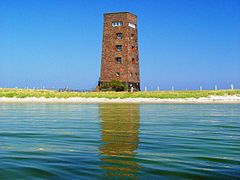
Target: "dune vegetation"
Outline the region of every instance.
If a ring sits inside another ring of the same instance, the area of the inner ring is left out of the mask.
[[[17,98],[35,97],[38,98],[42,97],[49,98],[71,98],[75,97],[88,98],[162,98],[160,99],[167,98],[196,98],[214,96],[224,96],[235,95],[240,96],[240,90],[201,90],[203,91],[198,90],[194,90],[174,91],[149,91],[145,92],[143,91],[130,93],[132,92],[61,92],[53,90],[43,90],[23,89],[22,89],[0,88],[0,97]]]

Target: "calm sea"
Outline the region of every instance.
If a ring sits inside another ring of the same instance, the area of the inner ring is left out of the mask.
[[[0,179],[79,179],[132,178],[136,179],[163,178],[240,178],[240,105],[168,105],[146,104],[0,104]]]

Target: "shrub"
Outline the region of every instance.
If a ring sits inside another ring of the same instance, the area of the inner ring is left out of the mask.
[[[114,81],[108,82],[101,84],[100,89],[103,91],[125,91],[127,90],[127,86],[126,84],[116,80],[112,80]]]

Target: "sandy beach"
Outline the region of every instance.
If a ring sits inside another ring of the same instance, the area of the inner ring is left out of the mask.
[[[238,96],[209,96],[211,97],[197,98],[182,98],[170,99],[150,98],[127,98],[123,99],[117,98],[112,99],[104,98],[43,98],[45,97],[37,98],[33,97],[25,98],[6,98],[4,97],[0,98],[0,102],[1,104],[6,103],[94,103],[139,103],[160,104],[240,104],[240,97]]]

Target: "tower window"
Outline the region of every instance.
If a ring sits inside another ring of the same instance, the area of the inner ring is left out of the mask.
[[[117,46],[117,51],[122,51],[122,45],[117,45],[116,48]]]
[[[123,22],[119,21],[120,22],[112,22],[112,26],[114,27],[123,26]]]
[[[122,58],[121,57],[117,57],[116,60],[117,63],[121,64],[122,62]]]
[[[132,47],[132,51],[134,52],[135,51],[135,47],[133,45]]]
[[[116,72],[116,76],[119,77],[120,77],[120,73],[118,72]]]
[[[136,59],[134,58],[132,58],[132,64],[136,64]]]
[[[136,28],[136,25],[132,23],[129,23],[128,26],[134,28]]]
[[[130,73],[130,77],[132,77],[132,73]]]
[[[135,73],[136,76],[138,76],[138,73]]]
[[[122,39],[122,33],[117,33],[117,39]]]
[[[131,34],[131,39],[135,38],[134,37],[134,34]]]

